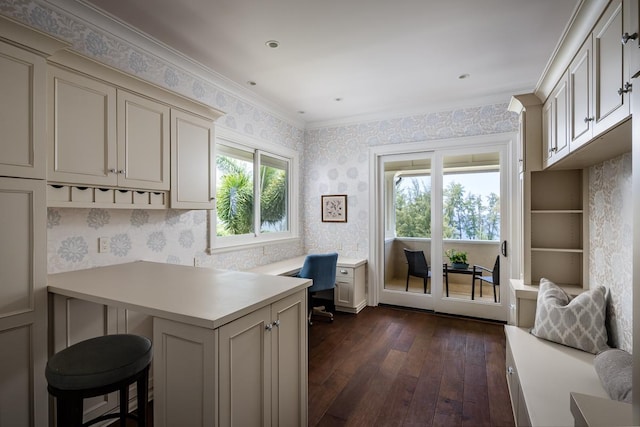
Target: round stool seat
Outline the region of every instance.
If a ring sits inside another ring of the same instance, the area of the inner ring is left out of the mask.
[[[152,345],[149,339],[135,335],[122,334],[102,336],[86,340],[73,345],[57,353],[50,358],[46,366],[45,375],[50,387],[60,390],[76,390],[95,389],[120,382],[142,371],[150,364],[152,357]]]

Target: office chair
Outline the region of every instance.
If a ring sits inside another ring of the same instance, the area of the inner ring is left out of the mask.
[[[404,252],[408,263],[408,269],[406,281],[406,287],[405,291],[408,291],[409,283],[409,277],[412,276],[423,278],[424,293],[427,293],[427,286],[429,278],[431,278],[431,272],[425,257],[423,251],[419,250],[412,250],[404,248]]]
[[[308,289],[309,301],[308,300],[309,310],[308,319],[309,325],[312,325],[311,319],[312,314],[322,316],[328,318],[333,322],[333,313],[327,312],[324,306],[318,307],[313,307],[312,302],[313,295],[317,292],[335,288],[337,263],[338,253],[330,253],[326,254],[311,254],[306,256],[304,263],[297,277],[312,279],[314,284]]]
[[[473,268],[472,291],[472,300],[474,299],[475,293],[475,285],[477,279],[480,284],[480,295],[482,298],[482,289],[483,281],[493,285],[494,302],[498,302],[496,290],[496,286],[500,286],[500,256],[498,255],[494,264],[493,271],[487,268],[479,265],[474,265]],[[489,272],[490,275],[483,275],[482,272]]]

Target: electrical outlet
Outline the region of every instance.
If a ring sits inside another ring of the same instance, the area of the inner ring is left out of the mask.
[[[107,237],[100,237],[98,240],[98,252],[101,253],[106,253],[110,252],[110,239]]]
[[[194,267],[200,267],[201,265],[201,259],[198,257],[194,257]]]

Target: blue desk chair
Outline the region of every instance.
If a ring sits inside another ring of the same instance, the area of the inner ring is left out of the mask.
[[[312,325],[311,318],[312,314],[326,317],[333,321],[333,313],[327,312],[324,306],[318,307],[314,307],[311,302],[314,294],[320,291],[335,289],[337,261],[338,253],[329,253],[327,254],[311,254],[306,257],[303,265],[297,277],[312,279],[314,284],[308,289],[308,302],[310,307],[308,317],[309,324]]]

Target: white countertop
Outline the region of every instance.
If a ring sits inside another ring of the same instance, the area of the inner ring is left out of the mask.
[[[307,255],[303,255],[298,257],[292,258],[261,266],[249,270],[250,272],[263,274],[287,276],[298,272],[302,266]],[[337,267],[355,268],[368,262],[366,259],[358,259],[339,256],[337,262]]]
[[[154,316],[213,329],[310,286],[312,280],[242,272],[140,261],[129,263],[48,275],[48,290],[53,293],[117,307],[129,309]]]

